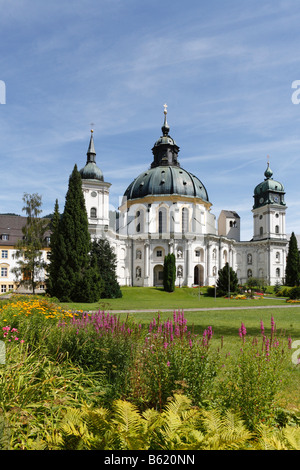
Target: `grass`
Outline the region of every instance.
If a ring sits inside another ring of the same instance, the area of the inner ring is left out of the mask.
[[[258,299],[240,300],[209,297],[203,294],[207,290],[202,287],[200,297],[198,288],[176,288],[173,293],[164,292],[163,288],[147,287],[122,287],[123,297],[118,299],[102,299],[99,302],[90,304],[73,304],[75,303],[61,304],[67,308],[88,311],[101,309],[108,310],[145,310],[152,309],[156,310],[169,309],[206,308],[215,308],[264,305],[286,305],[285,299],[283,299],[267,296],[263,299],[259,298]]]

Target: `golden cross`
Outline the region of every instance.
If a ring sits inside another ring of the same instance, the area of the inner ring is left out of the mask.
[[[164,113],[166,116],[167,112],[167,104],[164,104]]]

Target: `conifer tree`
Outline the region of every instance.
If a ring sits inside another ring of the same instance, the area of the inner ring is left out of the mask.
[[[289,242],[288,254],[286,264],[286,285],[291,286],[299,286],[300,271],[299,260],[300,262],[297,241],[295,234],[292,232]]]
[[[91,247],[91,242],[88,230],[88,222],[84,198],[82,191],[81,177],[76,164],[69,179],[68,190],[66,196],[64,211],[58,226],[58,234],[55,238],[55,247],[57,250],[57,254],[53,254],[53,259],[58,261],[56,268],[57,272],[56,276],[55,289],[51,292],[62,301],[87,302],[93,302],[99,300],[101,293],[101,280],[96,268],[91,265],[90,251]]]
[[[230,267],[229,266],[228,261],[223,268],[218,271],[217,290],[217,295],[219,296],[223,296],[228,295],[229,292],[236,292],[236,291],[238,287],[238,280],[236,272]]]
[[[59,229],[60,217],[58,200],[56,199],[53,216],[52,215],[50,226],[51,233],[50,240],[50,262],[47,269],[48,277],[46,283],[47,289],[47,293],[51,296],[55,296],[57,293],[57,275],[60,265],[59,240]]]
[[[166,255],[164,259],[163,276],[163,280],[164,290],[168,292],[172,292],[175,290],[176,270],[176,263],[175,256],[173,253]]]
[[[100,274],[102,283],[102,291],[101,298],[118,298],[122,297],[122,292],[118,283],[116,274],[117,258],[107,239],[100,239],[98,240],[94,239],[92,243],[91,251],[92,263],[93,266],[96,266]]]

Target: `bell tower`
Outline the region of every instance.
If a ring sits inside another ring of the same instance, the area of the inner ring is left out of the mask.
[[[281,240],[286,239],[285,228],[285,221],[286,205],[284,199],[284,186],[280,182],[273,180],[273,172],[271,169],[268,160],[267,168],[264,174],[265,177],[264,181],[257,185],[254,191],[253,220],[253,227],[254,231],[253,236],[253,241],[269,239],[276,239]]]
[[[87,161],[85,167],[80,170],[82,181],[82,188],[85,200],[86,209],[88,217],[89,231],[92,237],[100,237],[103,232],[107,231],[109,227],[109,189],[111,184],[104,181],[103,173],[96,163],[96,155],[93,137],[93,130],[91,130],[91,135],[87,155]]]

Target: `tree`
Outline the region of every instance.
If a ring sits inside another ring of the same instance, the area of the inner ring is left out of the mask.
[[[229,266],[228,261],[223,268],[218,271],[217,290],[217,295],[220,296],[228,295],[229,292],[236,292],[236,291],[238,287],[238,280],[237,275],[234,270],[230,267]]]
[[[92,243],[91,249],[92,265],[96,267],[100,275],[102,282],[102,289],[101,298],[117,298],[122,297],[122,293],[118,282],[116,274],[117,258],[107,239],[100,239],[98,240],[94,239]]]
[[[289,243],[288,253],[286,263],[286,285],[291,286],[298,286],[299,284],[300,271],[299,260],[299,253],[297,244],[297,240],[294,232],[292,232]]]
[[[82,189],[81,177],[76,164],[69,179],[68,190],[66,196],[64,211],[58,225],[57,233],[52,241],[54,253],[51,255],[54,265],[49,268],[50,272],[56,270],[56,277],[53,283],[52,295],[54,295],[62,301],[87,302],[93,302],[99,300],[101,293],[101,278],[95,267],[91,263],[90,251],[91,247],[91,242],[88,227],[88,221]]]
[[[46,263],[44,259],[42,249],[46,246],[45,237],[49,224],[48,220],[40,218],[42,201],[41,195],[24,193],[23,200],[25,204],[22,210],[26,212],[27,216],[26,224],[22,228],[23,238],[16,243],[16,251],[14,256],[17,260],[17,266],[11,270],[16,274],[17,281],[22,285],[30,286],[34,295],[38,283],[43,280]]]
[[[56,198],[54,212],[51,218],[50,227],[51,232],[50,239],[50,262],[47,269],[48,275],[46,282],[47,289],[47,293],[52,296],[55,296],[57,292],[57,274],[60,266],[59,241],[59,229],[60,217],[58,201]]]
[[[175,290],[176,270],[176,263],[175,256],[173,253],[166,255],[164,259],[163,276],[163,280],[164,290],[168,292],[172,292]]]

